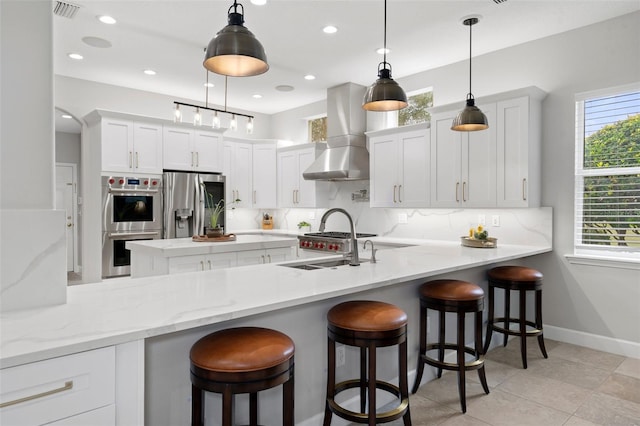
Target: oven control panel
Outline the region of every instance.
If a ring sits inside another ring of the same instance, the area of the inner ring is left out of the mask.
[[[338,254],[343,253],[350,253],[350,242],[348,241],[336,240],[338,241],[328,241],[324,239],[319,239],[311,237],[299,237],[299,247],[303,249],[321,251],[336,253]]]
[[[132,190],[141,189],[156,189],[162,187],[162,177],[138,177],[116,176],[103,176],[103,185],[112,188]]]

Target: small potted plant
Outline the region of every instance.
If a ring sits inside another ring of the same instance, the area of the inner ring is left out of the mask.
[[[310,232],[311,230],[311,224],[305,221],[302,221],[297,224],[298,228],[301,232]]]
[[[214,198],[212,193],[205,192],[206,196],[205,201],[205,207],[211,210],[210,221],[210,226],[205,229],[206,236],[210,238],[220,237],[224,235],[224,230],[218,222],[220,216],[224,210],[225,206],[225,200],[221,199],[216,203],[214,205]],[[240,199],[236,199],[227,205],[232,205],[241,201]],[[233,209],[236,207],[230,207]]]

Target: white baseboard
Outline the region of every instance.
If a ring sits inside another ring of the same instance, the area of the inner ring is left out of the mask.
[[[552,326],[546,324],[543,326],[545,338],[586,347],[597,350],[634,358],[640,358],[640,343],[619,339],[568,329]]]

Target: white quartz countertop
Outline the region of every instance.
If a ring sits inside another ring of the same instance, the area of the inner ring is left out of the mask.
[[[450,242],[402,239],[406,245],[410,241],[419,245],[379,251],[377,263],[364,263],[358,267],[342,266],[335,269],[302,270],[271,264],[250,266],[211,271],[131,279],[115,279],[93,284],[72,286],[67,289],[67,304],[37,309],[0,313],[0,368],[7,367],[110,345],[117,344],[276,310],[465,269],[534,255],[550,251],[552,246],[501,245],[493,249],[478,249],[462,247],[459,242]]]
[[[126,248],[130,250],[134,253],[143,253],[156,256],[169,257],[188,255],[199,255],[250,250],[288,247],[297,245],[297,238],[291,236],[271,234],[272,235],[255,235],[233,234],[237,237],[235,241],[204,242],[196,242],[189,238],[134,241],[126,241]]]

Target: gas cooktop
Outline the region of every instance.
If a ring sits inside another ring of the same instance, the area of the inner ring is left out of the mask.
[[[328,238],[351,239],[351,233],[345,232],[318,232],[316,233],[307,233],[303,236],[319,237]],[[360,233],[356,233],[356,238],[362,238],[375,237],[377,234]]]

